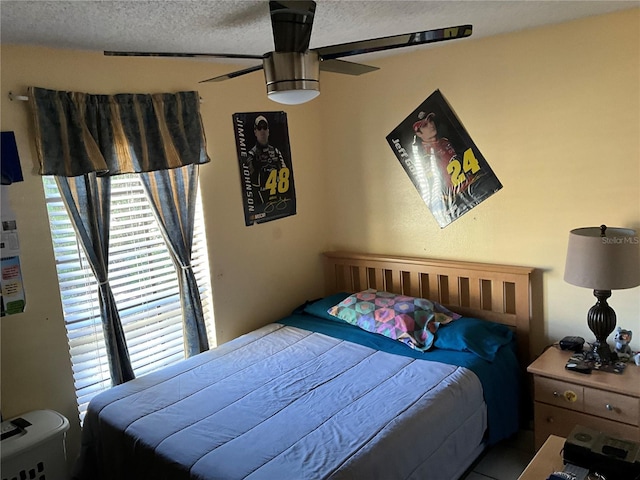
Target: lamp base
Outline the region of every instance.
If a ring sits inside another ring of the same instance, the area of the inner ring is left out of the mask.
[[[612,355],[612,351],[607,342],[607,338],[613,331],[616,325],[616,315],[613,309],[608,305],[607,300],[611,295],[611,290],[594,290],[594,295],[598,301],[589,311],[587,315],[588,328],[594,333],[596,339],[593,345],[593,349],[591,353],[595,361],[604,364],[608,364],[615,362],[616,358]]]
[[[617,361],[617,356],[612,351],[610,346],[606,341],[601,343],[597,340],[592,344],[592,348],[587,354],[587,356],[590,360],[603,365],[614,363]]]

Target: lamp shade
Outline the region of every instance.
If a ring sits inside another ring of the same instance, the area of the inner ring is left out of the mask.
[[[635,230],[622,228],[608,228],[604,225],[600,227],[591,227],[574,229],[570,232],[564,276],[564,280],[571,284],[596,290],[609,290],[633,288],[640,285],[640,242]]]

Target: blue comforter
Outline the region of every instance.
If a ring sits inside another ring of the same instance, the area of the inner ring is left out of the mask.
[[[502,348],[495,362],[488,362],[469,352],[436,351],[421,353],[383,337],[300,312],[178,364],[110,389],[91,400],[83,427],[82,448],[74,477],[84,480],[280,479],[451,479],[460,474],[460,461],[470,463],[481,448],[488,408],[490,441],[495,441],[517,430],[517,381],[517,364],[510,348]]]
[[[516,339],[497,351],[496,358],[492,362],[482,359],[472,352],[440,349],[437,348],[424,352],[409,348],[405,344],[380,335],[375,335],[364,331],[355,326],[346,323],[328,322],[323,319],[302,313],[285,318],[281,323],[328,335],[394,354],[422,360],[434,361],[467,368],[475,373],[481,382],[488,411],[488,444],[492,445],[514,434],[519,427],[520,383],[520,372],[516,352]]]

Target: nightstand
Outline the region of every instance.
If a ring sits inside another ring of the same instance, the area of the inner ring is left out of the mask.
[[[564,368],[572,352],[564,351],[555,346],[549,348],[526,369],[534,375],[534,428],[536,449],[540,448],[550,435],[567,437],[575,425],[582,425],[602,431],[612,436],[640,442],[640,367],[630,362],[622,374],[605,373],[594,370],[590,375],[569,371]]]

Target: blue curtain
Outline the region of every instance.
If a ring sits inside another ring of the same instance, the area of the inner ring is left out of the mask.
[[[197,165],[209,162],[199,107],[199,96],[197,92],[146,94],[95,95],[75,92],[65,92],[29,87],[29,100],[34,122],[36,150],[41,174],[56,176],[60,190],[80,241],[98,281],[101,315],[113,383],[117,385],[134,377],[119,315],[108,280],[109,213],[110,203],[110,174],[154,172],[143,179],[153,203],[178,269],[183,297],[183,313],[188,356],[208,349],[207,337],[197,285],[190,266],[194,202],[198,171]],[[171,204],[174,211],[166,214],[165,203]]]
[[[188,357],[209,349],[203,311],[196,279],[190,264],[192,249],[197,188],[198,188],[198,165],[188,165],[179,169],[162,170],[140,174],[148,197],[152,205],[165,240],[169,246],[178,272],[184,325],[185,351]]]
[[[98,283],[98,293],[103,331],[109,362],[111,378],[114,385],[122,383],[134,378],[128,350],[119,315],[108,279],[108,266],[111,177],[97,177],[95,172],[78,177],[55,177],[62,197],[76,232],[77,237],[85,252],[86,256]]]
[[[206,143],[199,110],[199,97],[197,92],[180,92],[173,94],[134,94],[96,95],[74,92],[65,92],[29,87],[29,101],[33,115],[40,174],[72,177],[94,172],[100,175],[114,175],[122,173],[136,173],[175,168],[190,164],[200,164],[209,162],[206,150]]]

